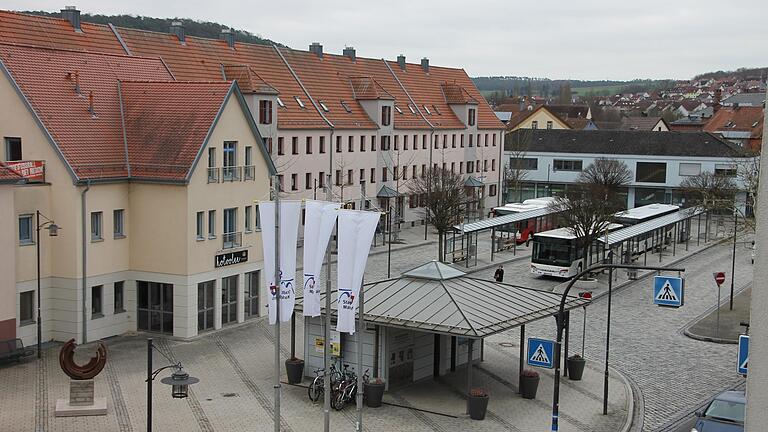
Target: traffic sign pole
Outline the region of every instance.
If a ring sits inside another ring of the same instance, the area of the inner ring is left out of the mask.
[[[725,281],[725,272],[716,272],[712,274],[717,285],[717,290],[716,317],[716,337],[720,338],[719,337],[720,321],[720,308],[721,294],[720,290],[721,286]]]

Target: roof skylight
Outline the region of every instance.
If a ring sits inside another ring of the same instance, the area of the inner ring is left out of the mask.
[[[428,115],[431,115],[431,112],[427,106],[428,105],[423,105],[424,110],[425,110]]]
[[[408,107],[411,113],[415,115],[416,113],[416,111],[413,105],[409,104],[408,103]]]
[[[351,113],[352,111],[350,107],[348,106],[344,100],[341,100],[340,103],[344,109],[347,113]]]
[[[435,112],[439,115],[441,115],[441,113],[437,106],[436,105],[432,105],[433,108]]]
[[[396,105],[394,105],[395,110],[400,114],[403,114],[403,111]]]
[[[298,96],[294,96],[295,99],[300,108],[304,109],[305,108],[307,107],[305,105]]]
[[[276,98],[278,105],[282,108],[286,108],[286,107],[283,101],[278,97]]]
[[[323,103],[325,102],[321,100],[320,99],[319,104],[323,110],[323,111],[328,112],[329,110],[329,109],[325,103]]]

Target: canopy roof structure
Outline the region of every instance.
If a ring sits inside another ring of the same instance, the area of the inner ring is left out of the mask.
[[[640,235],[654,231],[686,220],[704,213],[704,209],[692,207],[644,222],[611,232],[606,235],[600,237],[598,240],[608,246],[616,245]]]
[[[394,189],[386,185],[383,185],[377,194],[377,198],[389,198],[398,197],[400,194]]]
[[[372,323],[399,328],[473,338],[483,338],[557,313],[562,295],[553,293],[475,278],[443,263],[432,261],[404,273],[398,278],[389,279],[364,285],[365,293],[365,320]],[[568,310],[589,304],[589,300],[569,296],[564,307]],[[336,296],[332,294],[332,314],[336,314]],[[303,299],[297,298],[296,309],[302,310]],[[325,304],[324,294],[321,294],[321,305]]]
[[[454,230],[462,234],[466,234],[490,229],[509,224],[545,216],[559,212],[559,211],[550,207],[546,207],[538,209],[516,213],[485,219],[472,223],[454,226]]]

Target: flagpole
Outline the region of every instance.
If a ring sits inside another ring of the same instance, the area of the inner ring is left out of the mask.
[[[281,282],[280,259],[280,208],[279,195],[280,189],[279,176],[275,175],[273,178],[273,194],[275,209],[275,236],[274,240],[275,284],[275,314],[276,318],[275,325],[275,340],[274,353],[275,357],[274,386],[274,432],[280,432],[280,398],[281,394],[280,371],[280,316],[281,290],[282,286]]]
[[[358,381],[357,386],[356,402],[357,410],[357,432],[363,432],[363,420],[362,409],[364,385],[363,374],[363,340],[365,328],[364,311],[364,278],[361,282],[358,304],[359,324],[356,348],[357,354],[357,377]],[[361,191],[360,206],[360,211],[365,210],[365,199],[366,189],[365,180],[360,180]]]
[[[330,432],[330,414],[331,382],[330,370],[331,358],[331,345],[330,341],[331,329],[331,254],[331,242],[329,241],[325,254],[326,268],[325,308],[324,345],[324,406],[323,410],[324,414],[324,432]],[[326,200],[330,202],[332,199],[332,190],[330,186],[331,175],[327,174],[325,184]]]

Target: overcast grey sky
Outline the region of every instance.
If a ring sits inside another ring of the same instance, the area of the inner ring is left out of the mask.
[[[768,66],[768,30],[766,26],[768,11],[766,0],[719,1],[715,0],[445,0],[396,0],[374,1],[326,0],[320,1],[298,0],[254,1],[166,0],[0,0],[1,8],[16,10],[30,9],[56,11],[68,4],[75,4],[82,12],[190,18],[217,22],[254,33],[299,49],[306,49],[313,40],[322,43],[326,52],[340,53],[345,45],[355,46],[359,56],[394,59],[401,52],[412,62],[428,56],[432,64],[464,68],[471,76],[506,75],[584,79],[689,78],[698,73],[742,67]]]

